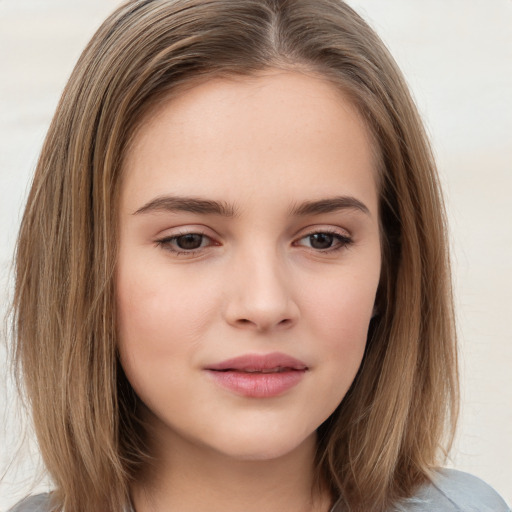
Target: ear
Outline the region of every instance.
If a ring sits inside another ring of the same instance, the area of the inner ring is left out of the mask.
[[[377,305],[374,305],[372,313],[371,319],[373,319],[379,315],[379,309]]]

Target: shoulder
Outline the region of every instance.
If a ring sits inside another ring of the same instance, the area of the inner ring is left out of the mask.
[[[45,493],[27,497],[20,502],[7,512],[53,512],[51,506],[51,499],[49,493]]]
[[[397,507],[397,512],[418,512],[427,510],[431,512],[510,512],[510,508],[493,488],[475,476],[463,472],[450,469],[443,469],[438,471],[432,481],[419,489],[416,495]]]

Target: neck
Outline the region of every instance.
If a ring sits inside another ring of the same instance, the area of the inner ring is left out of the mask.
[[[259,512],[263,509],[267,512],[326,512],[330,509],[331,499],[326,489],[313,492],[315,440],[313,436],[292,452],[277,458],[261,460],[237,460],[215,451],[194,445],[183,440],[173,444],[172,449],[164,453],[160,450],[154,464],[146,469],[132,489],[133,502],[136,512],[158,512],[163,511],[198,512],[207,509],[211,512]]]

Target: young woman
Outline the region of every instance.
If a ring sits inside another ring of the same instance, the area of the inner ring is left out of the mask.
[[[399,71],[380,40],[356,13],[339,0],[141,0],[126,2],[101,27],[81,57],[67,85],[43,147],[19,235],[16,263],[15,327],[18,368],[29,399],[42,456],[56,491],[24,500],[15,511],[274,511],[509,510],[494,491],[473,476],[441,469],[443,449],[448,449],[457,416],[456,353],[444,213],[435,167],[421,122]]]

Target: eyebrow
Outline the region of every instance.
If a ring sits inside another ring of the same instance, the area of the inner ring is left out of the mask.
[[[338,196],[334,197],[313,201],[308,201],[294,206],[291,211],[291,214],[295,216],[320,215],[321,214],[330,213],[341,210],[357,210],[369,216],[371,216],[369,209],[364,203],[354,197],[348,196]]]
[[[228,217],[232,217],[236,216],[236,211],[234,207],[224,202],[203,199],[192,197],[170,196],[161,196],[151,200],[133,213],[134,215],[147,213],[162,212],[186,212],[198,214],[213,214]]]
[[[235,207],[225,202],[198,198],[194,197],[170,196],[160,196],[151,200],[134,212],[134,215],[140,214],[160,212],[184,212],[207,215],[212,214],[227,217],[233,217],[237,216],[237,211]],[[367,206],[359,200],[350,196],[336,196],[338,197],[328,198],[312,201],[308,201],[292,206],[290,213],[293,216],[297,216],[318,215],[347,209],[359,211],[367,215],[371,215]]]

